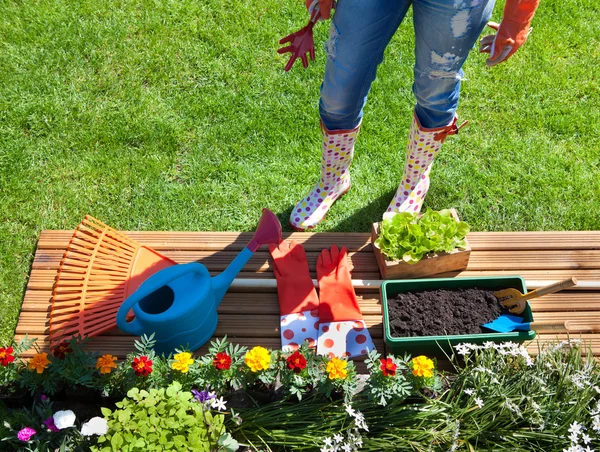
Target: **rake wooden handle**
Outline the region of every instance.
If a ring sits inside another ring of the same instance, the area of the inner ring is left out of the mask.
[[[537,332],[542,332],[549,331],[553,332],[576,333],[596,333],[600,332],[600,324],[593,324],[587,323],[585,320],[581,321],[566,320],[568,321],[537,321],[529,324],[531,330],[535,330]]]
[[[570,278],[566,279],[537,289],[524,295],[522,300],[528,300],[539,297],[572,287],[577,284],[577,280],[574,276]]]

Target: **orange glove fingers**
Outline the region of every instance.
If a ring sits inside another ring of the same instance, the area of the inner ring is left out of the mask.
[[[317,309],[319,305],[319,300],[310,275],[305,252],[302,246],[294,242],[289,243],[283,241],[278,245],[270,245],[269,250],[273,258],[273,262],[274,270],[277,281],[277,288],[281,315]]]
[[[362,319],[362,314],[360,310],[352,284],[350,272],[350,266],[347,261],[347,250],[344,246],[340,251],[334,244],[330,250],[323,250],[317,261],[317,273],[319,284],[320,295],[319,316],[321,322],[356,320]]]

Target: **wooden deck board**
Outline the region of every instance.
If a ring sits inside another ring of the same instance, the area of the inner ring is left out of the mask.
[[[531,302],[535,320],[584,320],[600,327],[600,231],[576,231],[572,232],[548,232],[470,233],[468,237],[472,250],[468,268],[462,272],[453,272],[436,276],[448,277],[521,275],[530,286],[575,276],[581,284],[571,290],[549,295]],[[219,308],[219,323],[216,336],[226,335],[234,342],[249,346],[261,345],[273,348],[279,348],[279,309],[275,287],[256,289],[232,288],[225,296]],[[61,259],[72,235],[72,231],[42,231],[37,247],[15,336],[17,340],[27,334],[38,338],[38,345],[43,349],[48,347],[48,321],[52,289]],[[249,241],[253,233],[221,232],[147,232],[134,231],[126,233],[132,238],[181,263],[198,261],[207,266],[212,275],[220,273]],[[347,246],[354,267],[353,278],[359,280],[379,280],[380,276],[368,233],[286,233],[283,237],[294,239],[305,247],[310,268],[314,270],[319,252],[332,244]],[[383,350],[381,304],[377,287],[357,288],[359,304],[376,345]],[[90,341],[90,349],[115,354],[121,357],[132,351],[135,337],[124,334],[116,328]],[[253,256],[237,277],[274,281],[268,250],[261,249]],[[572,334],[591,346],[595,355],[600,356],[600,334]],[[568,335],[557,335],[549,331],[539,331],[538,337],[541,342],[566,339]],[[530,351],[535,354],[539,346],[538,341],[528,345]],[[207,345],[196,352],[205,353]]]

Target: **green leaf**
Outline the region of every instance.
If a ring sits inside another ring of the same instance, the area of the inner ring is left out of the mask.
[[[228,433],[224,433],[226,434],[221,435],[218,440],[218,445],[224,448],[225,451],[230,452],[234,452],[238,450],[240,446],[239,447],[239,443]]]
[[[121,434],[117,432],[112,436],[111,441],[111,445],[113,449],[113,450],[117,451],[121,450],[121,446],[122,447],[124,442]]]

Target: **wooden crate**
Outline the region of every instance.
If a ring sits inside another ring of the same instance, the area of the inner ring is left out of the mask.
[[[383,254],[379,248],[374,245],[379,234],[380,222],[372,224],[372,231],[371,240],[373,244],[373,251],[376,258],[382,279],[409,279],[425,277],[442,273],[457,271],[461,271],[467,268],[471,252],[471,248],[467,239],[465,238],[466,247],[463,251],[457,249],[450,253],[444,253],[428,254],[415,264],[408,264],[399,260],[388,260]],[[452,216],[458,221],[458,216],[455,209],[451,209]]]

